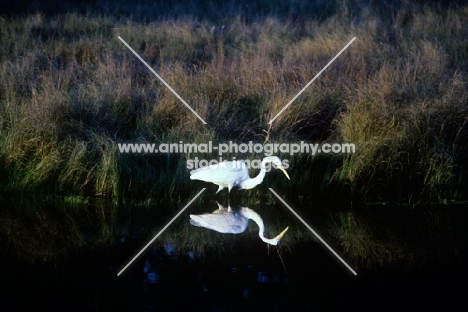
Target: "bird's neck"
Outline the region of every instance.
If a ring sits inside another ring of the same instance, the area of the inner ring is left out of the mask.
[[[261,184],[266,174],[266,169],[264,168],[262,168],[259,174],[254,178],[252,178],[244,182],[243,188],[245,189],[249,189],[253,188],[258,185]]]
[[[264,178],[266,174],[266,169],[265,165],[267,161],[263,160],[261,164],[261,169],[259,173],[255,178],[251,178],[245,181],[242,187],[244,189],[249,189],[253,188],[258,185],[262,183]]]
[[[265,231],[263,219],[260,216],[260,215],[251,209],[247,208],[243,208],[241,212],[243,216],[247,217],[247,218],[252,220],[258,225],[259,229],[258,235],[264,242],[269,244],[276,245],[276,241],[269,239],[264,236],[264,229]]]
[[[290,227],[288,227],[275,237],[270,239],[265,237],[264,234],[264,224],[263,220],[260,215],[250,208],[245,207],[238,211],[242,216],[248,219],[252,220],[258,225],[259,229],[258,235],[262,240],[264,242],[271,245],[277,245],[280,240],[288,229]]]

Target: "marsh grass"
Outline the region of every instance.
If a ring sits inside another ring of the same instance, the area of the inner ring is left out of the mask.
[[[176,200],[195,194],[184,162],[191,157],[217,158],[217,155],[127,155],[118,153],[117,144],[123,142],[155,143],[225,141],[249,142],[347,142],[356,144],[357,153],[353,155],[277,155],[290,160],[291,185],[274,173],[269,174],[269,186],[285,189],[285,196],[300,197],[308,202],[318,195],[343,190],[353,197],[404,202],[425,201],[448,201],[466,199],[467,113],[467,44],[466,5],[456,3],[446,6],[436,1],[425,4],[407,1],[379,5],[332,2],[325,4],[282,3],[261,1],[249,4],[242,2],[214,3],[212,9],[195,1],[191,6],[142,3],[130,18],[124,17],[129,8],[126,3],[88,4],[88,10],[73,10],[70,3],[53,7],[46,1],[30,14],[1,16],[0,78],[0,164],[3,190],[24,194],[36,191],[87,198],[97,196],[130,200]],[[209,124],[204,127],[117,39],[117,35],[125,39]],[[269,128],[268,121],[355,35],[358,39]],[[263,155],[231,155],[227,158],[259,158]],[[153,19],[150,12],[168,12]],[[259,193],[252,191],[249,199],[253,200]]]

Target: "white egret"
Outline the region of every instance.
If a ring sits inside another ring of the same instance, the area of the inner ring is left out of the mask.
[[[250,178],[247,165],[242,161],[234,161],[224,162],[196,169],[190,172],[191,176],[190,177],[191,180],[200,180],[213,183],[219,186],[216,194],[227,187],[229,192],[230,192],[233,187],[237,187],[240,189],[251,189],[263,182],[266,172],[266,163],[274,163],[286,176],[290,180],[289,176],[282,164],[281,159],[275,156],[264,157],[261,163],[261,169],[259,174],[254,178]]]
[[[271,239],[264,237],[264,225],[263,220],[260,215],[250,208],[242,207],[240,209],[232,210],[231,207],[225,208],[218,203],[219,209],[215,210],[213,213],[197,215],[190,215],[190,223],[195,226],[204,227],[222,233],[229,233],[238,234],[243,232],[247,229],[249,219],[253,220],[258,225],[259,229],[258,236],[266,243],[272,245],[277,245],[280,240],[289,228],[288,226],[277,236]]]

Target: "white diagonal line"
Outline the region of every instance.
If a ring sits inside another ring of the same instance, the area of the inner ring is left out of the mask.
[[[147,247],[159,236],[169,227],[171,223],[177,219],[190,205],[206,188],[203,188],[184,208],[171,220],[167,223],[167,225],[150,241],[129,263],[116,275],[118,276],[129,266],[133,263],[136,258],[140,256]]]
[[[290,102],[286,104],[286,105],[275,117],[270,120],[268,124],[270,124],[271,125],[274,120],[279,117],[279,115],[283,113],[305,90],[306,89],[320,76],[323,71],[337,59],[339,55],[347,49],[356,38],[355,36],[354,38],[333,58],[311,81],[294,97],[294,98],[290,100]]]
[[[186,106],[195,116],[201,120],[203,124],[207,124],[190,106],[190,105],[185,102],[164,80],[135,52],[120,36],[118,37],[127,47],[153,74],[171,91],[182,103],[186,105]]]
[[[355,275],[357,275],[357,273],[339,256],[322,238],[304,221],[287,203],[271,188],[268,189],[288,208],[305,226],[323,243],[340,261]]]

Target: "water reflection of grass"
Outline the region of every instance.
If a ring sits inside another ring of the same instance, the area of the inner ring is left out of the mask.
[[[378,205],[364,206],[356,211],[336,212],[331,221],[331,232],[346,254],[361,267],[379,267],[397,264],[412,267],[421,267],[435,265],[443,266],[458,265],[462,263],[466,247],[465,242],[468,237],[466,231],[461,228],[467,217],[466,206],[451,206],[439,207],[429,206],[412,209],[408,207],[393,207]]]
[[[372,231],[372,225],[367,224],[358,219],[352,212],[338,213],[336,224],[332,228],[333,233],[339,242],[343,247],[344,252],[358,264],[365,266],[384,266],[395,262],[403,258],[409,259],[414,251],[409,254],[405,254],[405,251],[408,252],[405,241],[396,242],[394,238],[386,237],[382,237]]]
[[[97,201],[90,205],[83,205],[81,200],[78,204],[64,201],[46,203],[26,202],[7,202],[0,213],[0,235],[4,249],[19,259],[29,262],[55,260],[63,260],[85,250],[100,248],[114,243],[117,237],[117,217],[116,210],[112,203],[104,201]]]
[[[347,207],[320,205],[314,205],[313,209],[296,204],[296,210],[333,248],[355,268],[375,268],[387,266],[398,266],[421,267],[433,265],[458,265],[466,253],[464,223],[467,217],[464,207],[418,207],[412,210],[407,207],[389,207],[384,205],[362,206],[351,210]],[[128,248],[125,244],[130,243],[130,253],[138,251],[131,242],[143,242],[151,240],[178,211],[181,207],[167,204],[165,213],[151,205],[121,206],[104,201],[97,201],[84,205],[75,203],[71,200],[46,204],[16,203],[7,205],[0,214],[0,235],[2,247],[7,253],[23,261],[63,261],[74,255],[100,248]],[[218,254],[221,259],[235,252],[242,245],[268,252],[268,246],[259,239],[257,225],[250,220],[246,232],[239,234],[224,234],[191,225],[189,221],[189,214],[211,212],[217,208],[215,201],[201,202],[195,204],[175,221],[153,244],[162,248],[169,242],[174,256],[184,255],[190,252],[196,257],[203,257],[206,253]],[[280,253],[292,251],[297,244],[314,241],[321,244],[294,216],[281,205],[248,205],[264,219],[266,237],[273,237],[289,225],[289,229],[278,246],[270,246],[270,251],[277,249]]]

